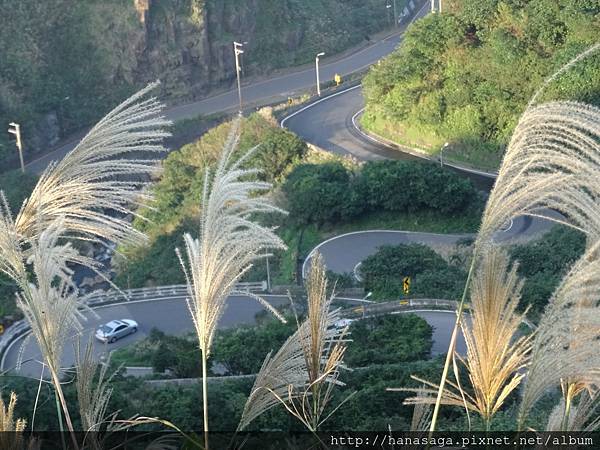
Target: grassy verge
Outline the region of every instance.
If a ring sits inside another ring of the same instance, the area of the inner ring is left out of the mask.
[[[439,152],[445,142],[445,138],[437,134],[434,130],[430,130],[426,127],[419,127],[386,120],[375,114],[364,114],[360,121],[361,125],[366,132],[373,133],[397,144],[409,147],[432,157],[439,158]],[[503,154],[495,148],[489,148],[473,143],[452,143],[444,150],[443,157],[445,161],[484,171],[495,171],[499,168]]]

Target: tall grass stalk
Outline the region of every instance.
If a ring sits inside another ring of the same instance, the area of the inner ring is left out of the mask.
[[[131,97],[108,114],[59,162],[51,163],[41,176],[31,195],[26,199],[15,217],[0,191],[0,271],[14,281],[18,287],[17,302],[30,326],[49,371],[66,424],[77,449],[73,426],[60,381],[62,351],[65,343],[81,329],[81,311],[85,298],[81,297],[71,278],[73,273],[68,264],[77,264],[89,267],[98,272],[99,266],[93,259],[82,256],[67,242],[67,238],[84,240],[106,245],[108,241],[140,244],[146,237],[134,229],[125,217],[150,199],[150,193],[139,190],[148,183],[148,176],[157,173],[157,161],[140,159],[140,155],[164,151],[160,141],[169,134],[163,129],[170,123],[159,115],[163,106],[154,98],[143,98],[156,84],[152,84]]]
[[[596,183],[600,175],[600,108],[576,102],[560,101],[534,106],[535,100],[549,83],[573,65],[597,51],[600,45],[597,45],[573,59],[545,81],[520,118],[505,154],[493,189],[487,202],[474,250],[468,277],[457,311],[457,316],[441,378],[429,432],[434,432],[452,357],[473,269],[480,257],[481,247],[492,241],[494,233],[513,218],[523,215],[542,218],[564,224],[584,232],[593,239],[600,237],[600,215],[596,199],[600,198],[600,184]],[[552,209],[562,213],[561,218],[549,213]]]
[[[345,338],[347,330],[334,327],[335,322],[339,320],[339,310],[329,310],[334,293],[328,295],[326,269],[321,255],[317,253],[311,260],[311,268],[306,282],[308,311],[308,317],[272,358],[269,353],[263,364],[245,406],[238,430],[245,428],[253,420],[278,403],[283,405],[287,412],[300,421],[309,431],[316,432],[323,423],[327,420],[350,398],[352,394],[326,415],[326,411],[332,399],[334,386],[344,386],[339,377],[347,342]]]
[[[442,403],[466,408],[467,412],[474,411],[480,415],[489,431],[493,416],[497,413],[506,399],[520,384],[524,376],[521,370],[526,366],[531,346],[531,336],[518,336],[519,328],[525,315],[516,312],[522,286],[516,274],[517,268],[516,264],[509,269],[508,255],[498,247],[490,246],[483,251],[483,257],[477,268],[471,291],[471,320],[469,325],[462,323],[462,329],[467,348],[466,359],[454,352],[453,362],[455,382],[448,381],[449,386],[442,389]],[[406,399],[405,404],[421,404],[436,403],[432,395],[439,392],[440,386],[413,376],[429,388],[403,388],[398,390],[415,392],[416,396]],[[468,373],[470,386],[468,390],[461,384],[459,366],[454,359],[459,361]]]
[[[251,180],[259,171],[255,169],[245,169],[241,167],[256,150],[252,149],[236,161],[232,159],[239,140],[239,120],[233,125],[214,174],[206,172],[202,198],[198,238],[194,238],[188,233],[184,234],[185,256],[176,248],[177,254],[186,277],[188,289],[187,305],[192,317],[200,348],[202,361],[204,445],[208,448],[207,362],[217,324],[223,313],[227,299],[231,294],[248,295],[236,292],[235,285],[250,268],[255,260],[263,258],[269,250],[286,248],[283,242],[272,230],[261,226],[252,219],[258,214],[269,212],[285,212],[278,208],[265,195],[259,195],[270,188],[270,184]],[[285,320],[270,304],[257,295],[251,295],[279,318]]]

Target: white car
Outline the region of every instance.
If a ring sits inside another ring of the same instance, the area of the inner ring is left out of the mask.
[[[338,329],[342,329],[348,327],[349,325],[355,321],[352,319],[340,319],[334,323],[334,327]]]
[[[114,320],[100,326],[95,333],[95,337],[99,340],[103,342],[113,343],[117,340],[130,334],[137,332],[138,324],[136,321],[129,319],[123,319],[119,320]]]

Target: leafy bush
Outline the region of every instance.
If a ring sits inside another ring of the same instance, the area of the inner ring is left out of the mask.
[[[470,181],[450,171],[432,164],[410,161],[367,162],[356,174],[339,163],[306,164],[295,167],[282,186],[287,198],[290,216],[300,224],[330,224],[357,217],[366,211],[410,211],[434,210],[446,214],[461,212],[472,205],[477,197],[476,190]]]
[[[200,360],[201,362],[197,341],[194,339],[188,339],[183,337],[169,336],[153,328],[148,339],[152,342],[158,342],[158,346],[152,355],[151,360],[152,367],[155,372],[161,373],[168,369],[172,371],[175,376],[179,378],[188,378],[199,377],[201,373]]]
[[[213,345],[213,360],[223,364],[226,368],[229,374],[236,375],[258,373],[266,355],[271,351],[276,351],[296,329],[296,321],[292,318],[285,324],[274,320],[270,320],[261,326],[236,327],[218,332]]]
[[[530,306],[534,316],[541,313],[558,284],[567,271],[583,253],[585,249],[585,234],[564,226],[557,226],[538,239],[525,244],[516,245],[511,250],[511,258],[519,262],[519,275],[525,278],[520,305],[524,308]]]
[[[365,198],[371,209],[376,210],[380,208],[391,211],[415,211],[425,209],[431,209],[438,210],[444,213],[450,213],[462,210],[472,202],[477,192],[469,180],[439,166],[422,162],[392,161],[379,161],[366,163],[360,174],[360,187],[365,194]]]
[[[451,144],[445,153],[465,162],[491,168],[497,165],[518,118],[532,94],[541,86],[542,80],[575,55],[599,40],[597,18],[600,8],[596,2],[565,0],[541,0],[531,1],[509,0],[457,0],[448,3],[443,14],[432,14],[412,24],[404,35],[401,45],[390,55],[372,67],[363,81],[366,104],[363,125],[375,132],[397,141],[436,151],[448,140]],[[595,104],[600,103],[600,59],[589,57],[562,75],[547,88],[543,99],[564,99],[584,101]]]
[[[296,167],[289,175],[283,185],[283,190],[287,197],[289,214],[299,223],[304,224],[315,223],[319,225],[326,223],[334,223],[349,217],[353,217],[362,211],[361,200],[355,195],[355,191],[352,186],[354,176],[341,163],[335,162],[321,164],[303,164]]]
[[[376,364],[389,364],[426,359],[429,355],[432,343],[432,330],[425,320],[413,314],[402,314],[398,315],[389,315],[359,320],[352,323],[349,329],[351,342],[346,351],[345,364],[351,367],[363,367]]]
[[[403,286],[403,277],[411,277],[410,296],[453,299],[459,296],[467,276],[461,268],[450,265],[432,249],[422,244],[402,244],[395,246],[383,246],[374,254],[366,258],[363,262],[360,269],[364,280],[365,289],[373,292],[373,299],[390,299],[404,297]]]

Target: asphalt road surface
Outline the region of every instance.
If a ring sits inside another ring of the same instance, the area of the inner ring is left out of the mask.
[[[242,85],[242,92],[243,102],[253,104],[283,100],[312,88],[315,84],[315,71],[313,65],[288,74],[272,77],[264,80]],[[335,74],[340,74],[343,78],[352,73],[356,72],[373,64],[393,51],[401,40],[400,32],[341,58],[333,58],[328,62],[326,57],[320,61],[320,77],[321,81],[332,80]],[[165,113],[166,117],[174,121],[204,115],[237,110],[238,106],[237,90],[233,89],[226,92],[195,102],[170,108]],[[27,164],[27,170],[40,173],[47,167],[50,162],[61,158],[77,144],[78,140],[74,140]],[[425,2],[414,17],[422,17],[428,13],[428,3]],[[251,52],[246,57],[251,58]]]
[[[114,319],[133,319],[138,322],[139,328],[137,332],[119,340],[113,344],[106,344],[94,339],[94,355],[99,358],[103,353],[126,346],[147,336],[154,326],[167,334],[174,335],[180,335],[195,330],[185,301],[183,297],[159,300],[142,301],[112,305],[96,308],[97,318],[88,313],[84,314],[88,320],[83,323],[84,329],[80,339],[83,349],[87,343],[89,336],[94,333],[98,326]],[[224,328],[238,325],[255,323],[255,315],[264,309],[256,300],[245,297],[230,297],[225,311],[219,322],[219,327]],[[41,371],[41,356],[36,341],[32,338],[26,341],[22,358],[23,363],[19,375],[39,378]],[[16,367],[18,355],[24,339],[18,339],[8,348],[2,361],[2,371]],[[64,348],[63,367],[71,367],[75,361],[73,341],[66,344]],[[268,301],[275,306],[286,304],[290,301],[284,296],[279,297],[269,297]]]
[[[148,336],[153,326],[170,335],[180,335],[193,331],[193,324],[184,297],[166,299],[135,302],[96,308],[97,317],[86,314],[88,320],[84,322],[84,330],[79,338],[83,349],[90,335],[102,324],[114,319],[132,318],[138,322],[139,328],[137,332],[119,340],[112,344],[106,344],[94,339],[94,355],[98,358],[110,351],[124,347]],[[446,353],[455,319],[455,314],[447,311],[417,311],[416,314],[424,318],[433,328],[433,339],[432,356]],[[255,300],[243,297],[230,297],[225,312],[219,323],[219,329],[238,325],[255,323],[255,315],[264,309]],[[26,341],[22,357],[23,363],[19,371],[12,371],[17,375],[35,378],[39,378],[42,372],[41,355],[35,340],[31,338]],[[25,338],[17,339],[8,349],[2,361],[2,370],[10,370],[16,367],[17,360]],[[74,340],[65,345],[63,357],[63,367],[70,367],[75,363]],[[272,305],[277,306],[289,303],[288,297],[271,297],[267,298]],[[461,354],[466,350],[462,336],[457,340],[457,349]],[[45,371],[45,377],[49,372]]]
[[[423,161],[425,158],[406,153],[369,139],[356,129],[355,123],[358,119],[358,114],[364,107],[364,100],[361,87],[357,86],[317,101],[309,107],[285,119],[283,125],[306,141],[324,150],[343,155],[349,155],[363,161],[391,159],[398,160],[418,160]],[[451,169],[471,179],[478,188],[485,191],[491,190],[494,181],[493,177],[483,175],[447,166]]]

